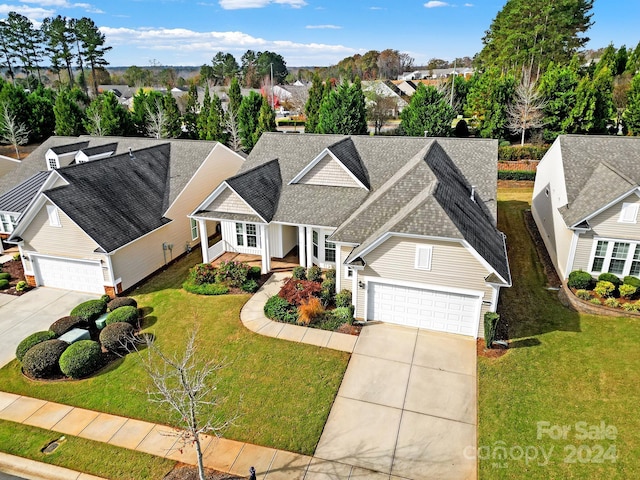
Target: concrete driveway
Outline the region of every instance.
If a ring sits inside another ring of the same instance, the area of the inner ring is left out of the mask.
[[[17,346],[25,337],[34,332],[48,329],[51,323],[60,318],[67,315],[77,304],[90,299],[100,298],[98,295],[43,287],[39,287],[19,297],[0,293],[0,367],[15,358],[15,350]]]
[[[473,479],[477,477],[475,458],[467,458],[465,451],[473,453],[476,445],[477,407],[476,362],[476,344],[473,338],[383,324],[367,326],[362,330],[314,456],[318,459],[335,461],[374,471],[369,478],[442,479]]]

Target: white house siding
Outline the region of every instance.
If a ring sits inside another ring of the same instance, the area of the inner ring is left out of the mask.
[[[298,183],[303,184],[337,186],[348,187],[360,187],[357,183],[336,160],[328,154],[322,159],[308,172],[304,176]]]
[[[352,279],[346,278],[344,273],[346,268],[343,264],[341,267],[341,289],[346,289],[352,291]],[[346,259],[353,249],[353,247],[349,246],[340,246],[340,258],[342,262]]]
[[[262,252],[259,244],[258,248],[240,247],[236,245],[236,222],[232,221],[221,221],[221,226],[222,238],[225,243],[225,251],[228,251],[240,253],[257,255],[261,255]],[[260,233],[260,224],[256,224],[257,228],[258,242],[261,242]]]
[[[374,250],[365,256],[366,267],[359,274],[359,280],[363,277],[376,277],[407,282],[415,282],[417,288],[430,286],[451,287],[455,289],[479,291],[484,292],[483,301],[489,302],[492,298],[493,290],[491,286],[486,284],[484,278],[490,273],[480,261],[465,248],[457,242],[438,241],[424,241],[393,236],[388,239]],[[420,270],[415,268],[415,254],[417,245],[433,245],[431,264],[431,270]],[[366,302],[364,289],[360,289],[357,296],[356,317],[361,318],[365,317]],[[483,306],[482,313],[486,312],[489,307]]]
[[[573,233],[568,228],[557,209],[567,204],[567,200],[563,167],[560,144],[557,139],[538,165],[532,201],[532,214],[553,263],[561,277],[566,278],[570,272],[565,272],[567,262],[570,252]]]
[[[599,236],[616,239],[623,239],[636,240],[640,239],[640,212],[635,223],[623,223],[618,221],[621,214],[623,203],[632,203],[640,206],[640,199],[634,192],[628,197],[612,206],[589,220],[591,226],[594,233]]]
[[[234,192],[231,189],[227,188],[222,192],[213,200],[208,208],[208,210],[230,213],[235,213],[255,215],[255,212]]]
[[[593,233],[586,233],[580,235],[577,242],[573,263],[568,270],[567,275],[574,270],[579,270],[590,271],[591,267],[590,263],[593,244]]]

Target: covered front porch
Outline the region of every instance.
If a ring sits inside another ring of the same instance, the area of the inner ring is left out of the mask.
[[[262,257],[258,255],[248,254],[233,252],[225,252],[210,262],[213,266],[217,266],[222,262],[234,261],[247,263],[251,267],[255,266],[260,267],[262,266]],[[271,272],[285,271],[289,271],[300,264],[297,246],[283,258],[271,258]]]

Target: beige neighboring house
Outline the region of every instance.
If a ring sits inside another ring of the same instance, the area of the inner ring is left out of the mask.
[[[622,277],[629,275],[640,277],[640,225],[638,217],[640,206],[640,138],[632,137],[564,135],[557,138],[538,165],[532,202],[532,214],[552,260],[561,279],[566,280],[573,270],[584,270],[596,277],[605,271]]]
[[[198,220],[201,239],[207,238],[210,225],[221,223],[222,240],[214,245],[203,244],[203,261],[208,262],[228,251],[261,257],[263,273],[271,270],[271,259],[297,255],[300,265],[336,269],[337,290],[350,289],[357,319],[376,320],[477,337],[483,334],[483,313],[496,310],[500,289],[511,285],[504,235],[496,229],[497,141],[480,139],[385,137],[265,133],[256,144],[239,173],[222,181],[194,210],[190,218]]]
[[[0,185],[7,192],[0,196],[0,209],[11,208],[19,215],[8,241],[19,246],[27,280],[33,286],[47,286],[113,296],[130,288],[200,242],[197,224],[187,216],[210,190],[210,186],[237,172],[243,163],[243,158],[218,142],[179,140],[161,140],[127,137],[51,137],[23,161],[15,176],[23,181],[9,189]]]

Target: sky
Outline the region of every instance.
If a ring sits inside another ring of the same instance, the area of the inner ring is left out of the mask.
[[[217,51],[230,52],[239,60],[245,50],[272,51],[283,56],[288,66],[325,66],[334,64],[345,57],[371,50],[395,49],[412,55],[416,65],[425,64],[432,58],[451,60],[457,57],[472,56],[482,48],[482,37],[506,0],[218,0],[95,0],[89,3],[66,0],[4,0],[0,0],[0,17],[13,10],[30,18],[37,26],[44,18],[57,15],[78,18],[85,16],[92,18],[106,36],[107,44],[113,47],[106,57],[111,66],[186,65],[198,66],[210,62]],[[624,44],[632,48],[639,42],[640,0],[595,0],[592,19],[594,24],[587,34],[591,39],[588,48],[600,48],[612,43],[618,47]]]

